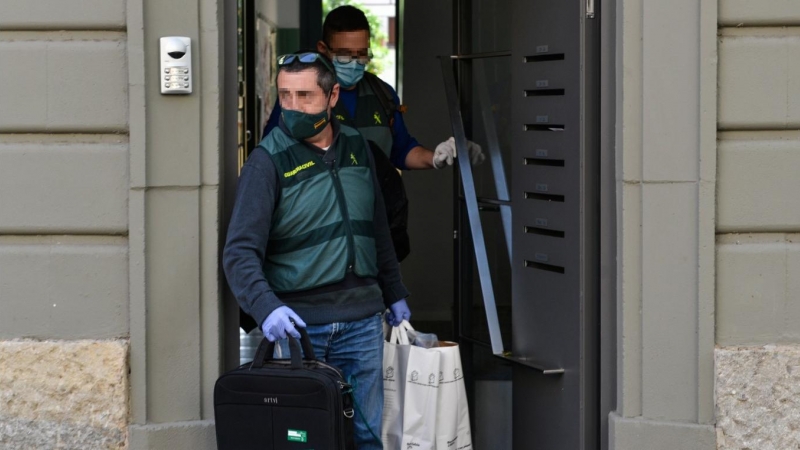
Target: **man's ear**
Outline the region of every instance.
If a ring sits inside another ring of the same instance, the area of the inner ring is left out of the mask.
[[[316,48],[317,46],[317,52],[325,55],[329,57],[330,57],[328,48],[322,40],[319,40],[317,43]]]
[[[329,102],[329,106],[332,110],[335,107],[338,101],[340,89],[340,86],[337,82],[332,88]]]

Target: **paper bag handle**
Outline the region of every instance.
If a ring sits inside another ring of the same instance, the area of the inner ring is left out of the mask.
[[[392,327],[391,335],[388,342],[390,343],[404,345],[409,345],[408,331],[414,331],[414,329],[407,320],[403,320],[397,327]]]

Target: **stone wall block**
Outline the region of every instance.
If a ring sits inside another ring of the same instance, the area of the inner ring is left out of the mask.
[[[719,0],[719,25],[734,26],[754,26],[777,25],[800,25],[800,3],[795,0]]]
[[[0,67],[0,105],[14,105],[13,109],[9,107],[0,108],[0,132],[25,128],[32,128],[33,124],[45,125],[47,118],[47,90],[43,88],[47,85],[47,74],[46,45],[41,42],[32,41],[20,42],[6,42],[0,41],[0,61],[4,62]],[[13,60],[13,64],[7,63]]]
[[[717,232],[779,232],[800,231],[800,196],[795,195],[800,189],[800,179],[797,175],[797,169],[800,165],[800,134],[796,132],[784,132],[779,134],[765,133],[756,134],[738,133],[723,133],[719,142],[718,169]]]
[[[0,338],[33,337],[39,339],[110,339],[128,334],[128,290],[128,256],[127,239],[123,237],[101,236],[0,236]]]
[[[92,449],[126,449],[128,413],[128,340],[98,341],[50,341],[14,340],[0,342],[0,447],[6,450],[71,448]]]
[[[719,45],[719,99],[718,116],[719,128],[727,130],[760,129],[797,129],[800,125],[800,112],[795,104],[800,92],[794,79],[800,68],[800,36],[792,34],[781,34],[781,29],[755,29],[757,30],[737,29],[723,33]]]
[[[127,132],[128,119],[127,114],[128,104],[126,51],[123,33],[104,32],[77,34],[48,32],[44,33],[17,33],[21,36],[0,37],[0,81],[0,105],[14,105],[0,109],[0,132],[95,132],[122,133]]]
[[[125,0],[27,0],[23,1],[8,1],[0,2],[0,29],[7,30],[40,30],[45,29],[64,30],[68,29],[95,30],[101,29],[108,30],[125,28]]]
[[[800,321],[800,309],[797,305],[800,294],[800,284],[795,281],[800,259],[800,236],[796,234],[782,234],[756,233],[721,235],[717,237],[717,258],[716,343],[725,346],[779,344],[800,344],[800,335],[797,325]]]
[[[36,138],[31,137],[30,141],[6,142],[0,141],[0,212],[0,234],[112,234],[123,235],[127,233],[128,157],[127,144],[122,137],[107,142],[86,138],[86,142],[67,141],[63,142],[30,142]]]
[[[200,192],[196,189],[182,189],[156,188],[146,192],[146,228],[147,232],[146,255],[146,334],[148,408],[147,419],[149,423],[165,423],[200,420],[201,416],[201,347],[200,264],[199,228],[200,218]],[[149,380],[159,380],[155,384]]]
[[[800,346],[766,346],[762,347],[738,347],[718,348],[715,353],[717,372],[716,396],[717,406],[718,449],[786,450],[800,448]]]
[[[689,421],[694,420],[697,414],[697,391],[696,386],[698,339],[696,331],[698,326],[697,268],[698,242],[696,231],[698,220],[698,185],[693,183],[644,184],[642,196],[642,301],[641,311],[642,329],[642,415],[651,419]]]

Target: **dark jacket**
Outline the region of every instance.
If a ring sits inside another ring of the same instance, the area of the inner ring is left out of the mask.
[[[408,296],[408,292],[402,282],[396,257],[392,245],[381,195],[373,195],[373,226],[378,274],[374,277],[363,277],[350,272],[341,281],[303,291],[281,294],[275,292],[264,273],[264,265],[275,213],[281,196],[278,170],[268,152],[256,149],[242,169],[233,213],[223,254],[223,264],[228,282],[242,309],[260,325],[273,310],[284,304],[295,310],[308,325],[358,320],[381,311],[393,303]],[[335,165],[337,152],[324,151],[304,142],[293,141],[319,154],[325,163]],[[337,119],[332,119],[334,138],[330,149],[335,149],[342,137]],[[367,152],[374,192],[379,192],[378,182],[374,174],[374,163],[368,150]],[[335,193],[329,192],[330,199],[335,202]],[[309,209],[306,214],[313,215],[317,212]],[[348,258],[343,253],[339,258]],[[282,132],[288,134],[284,126]]]

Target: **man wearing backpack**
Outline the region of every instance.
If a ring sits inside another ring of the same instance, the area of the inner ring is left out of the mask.
[[[440,143],[433,151],[422,146],[407,130],[402,116],[403,108],[394,89],[374,75],[364,70],[371,57],[369,46],[370,34],[369,24],[363,11],[351,6],[341,6],[331,11],[325,19],[323,26],[323,40],[317,43],[317,51],[332,58],[340,87],[340,99],[333,111],[337,119],[343,124],[356,128],[369,141],[373,142],[389,160],[375,152],[376,166],[382,189],[394,245],[399,260],[403,259],[409,252],[406,229],[407,215],[407,202],[401,179],[390,167],[405,170],[443,168],[453,164],[456,152],[453,138]],[[263,137],[277,126],[281,111],[280,105],[276,103],[264,131]],[[479,145],[469,142],[469,155],[473,164],[478,164],[485,158]]]

